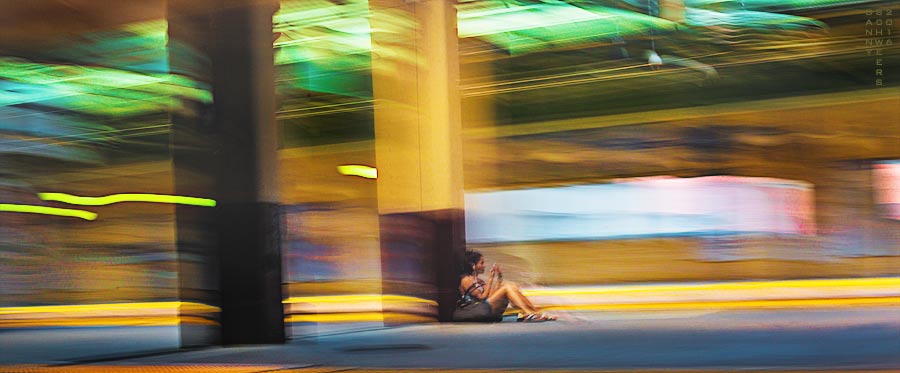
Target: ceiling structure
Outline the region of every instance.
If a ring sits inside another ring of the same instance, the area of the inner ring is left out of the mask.
[[[606,143],[583,143],[578,132],[565,132],[567,122],[592,120],[596,128],[606,127],[610,116],[732,104],[741,102],[845,92],[871,87],[873,61],[865,55],[864,9],[887,6],[892,2],[855,0],[685,0],[683,23],[660,18],[657,1],[633,0],[573,0],[569,1],[481,0],[458,2],[464,105],[489,97],[500,133],[509,133],[502,142],[525,148],[539,148],[551,141],[564,148],[598,149],[629,141],[605,130]],[[176,98],[187,97],[208,104],[212,99],[208,87],[168,73],[166,42],[166,1],[128,0],[110,4],[89,0],[34,0],[0,3],[0,152],[7,184],[39,170],[58,171],[59,161],[98,165],[168,157],[168,109]],[[277,82],[282,105],[278,114],[286,148],[324,145],[371,140],[373,136],[369,11],[367,1],[285,0],[275,17]],[[540,171],[548,165],[538,151],[521,153],[515,164],[532,163],[522,180],[507,180],[511,183],[560,178]],[[771,117],[750,133],[776,128],[793,133],[793,123]],[[699,125],[701,134],[719,134],[719,122]],[[838,122],[821,137],[847,130]],[[647,60],[656,54],[662,66],[651,70]],[[666,144],[641,142],[628,146],[643,148]],[[526,133],[533,126],[544,126],[542,134]],[[896,48],[890,47],[887,58],[896,61]],[[626,125],[652,124],[645,118]],[[392,22],[409,22],[400,14]],[[760,138],[738,132],[739,138]]]

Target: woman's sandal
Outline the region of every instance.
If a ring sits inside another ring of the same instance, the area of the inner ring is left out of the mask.
[[[539,317],[544,321],[556,321],[557,319],[557,317],[552,315],[546,314],[541,314]]]
[[[549,321],[542,316],[537,314],[528,314],[527,316],[521,317],[516,320],[519,322],[524,322],[531,323]]]

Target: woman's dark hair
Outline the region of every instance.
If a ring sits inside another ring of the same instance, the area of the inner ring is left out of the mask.
[[[473,266],[477,264],[483,256],[482,254],[476,251],[472,250],[467,250],[465,253],[465,257],[460,269],[460,275],[467,275],[472,274],[473,270]]]

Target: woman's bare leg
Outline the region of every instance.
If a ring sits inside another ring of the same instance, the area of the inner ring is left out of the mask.
[[[506,285],[512,288],[512,290],[520,295],[523,301],[528,308],[533,310],[535,312],[530,312],[533,313],[538,313],[542,311],[538,308],[539,307],[534,306],[526,296],[523,295],[517,283],[509,282],[504,285]]]
[[[503,285],[488,298],[489,303],[492,305],[492,311],[496,312],[499,310],[493,309],[495,304],[499,305],[501,299],[507,299],[516,307],[528,314],[532,314],[540,312],[521,292],[515,284],[508,283]]]

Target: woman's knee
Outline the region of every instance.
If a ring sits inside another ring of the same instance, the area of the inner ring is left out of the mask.
[[[506,287],[511,290],[515,290],[517,291],[519,290],[519,286],[517,283],[513,282],[507,282],[505,281],[503,286]]]

